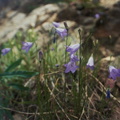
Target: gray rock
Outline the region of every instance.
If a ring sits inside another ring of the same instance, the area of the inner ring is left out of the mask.
[[[51,30],[53,26],[52,23],[48,22],[46,22],[42,24],[42,28],[46,31],[50,31]]]
[[[10,22],[10,20],[5,21],[7,22],[2,25],[4,26],[0,26],[0,34],[1,42],[3,42],[12,38],[13,38],[18,31],[18,30],[22,28],[24,32],[25,31],[30,27],[30,26],[35,27],[36,21],[36,17],[37,19],[36,15],[33,15],[26,17],[25,16],[24,14],[18,14],[17,16],[12,18]],[[19,18],[20,16],[20,20]],[[25,19],[23,18],[25,17]]]
[[[2,25],[1,27],[0,25],[0,36],[1,42],[7,41],[8,40],[14,37],[16,33],[17,33],[19,29],[23,29],[21,30],[25,31],[32,27],[37,28],[38,28],[39,25],[39,28],[43,30],[48,31],[49,27],[45,26],[48,25],[46,22],[50,22],[51,25],[52,21],[54,21],[56,17],[56,13],[60,11],[61,8],[59,7],[62,5],[52,4],[46,4],[48,5],[41,6],[33,10],[31,13],[26,16],[26,14],[22,13],[17,12],[19,11],[9,11],[7,15],[6,14],[7,18]],[[44,24],[45,23],[47,24]]]
[[[19,28],[19,23],[20,25],[21,21],[23,21],[26,15],[23,13],[19,13],[16,11],[12,11],[8,13],[7,16],[8,17],[6,21],[1,25],[3,26],[0,26],[0,31],[1,29],[0,34],[1,42],[3,42],[7,40],[13,38],[11,37],[15,37],[14,36],[17,32]]]
[[[38,17],[40,16],[37,17],[36,26],[40,25],[46,21],[50,18],[50,14],[45,14],[45,15]]]
[[[0,38],[4,38],[6,35],[7,34],[11,31],[13,31],[15,29],[14,26],[13,26],[9,24],[5,24],[5,25],[0,27]]]
[[[4,42],[14,37],[18,31],[18,29],[14,29],[16,30],[10,31],[7,35],[6,33],[6,37],[5,35],[3,39],[4,41]]]
[[[6,15],[7,18],[10,19],[14,17],[16,14],[17,16],[18,11],[9,11]]]
[[[61,9],[57,6],[59,5],[53,4],[48,4],[46,5],[35,9],[29,14],[33,15],[37,15],[42,16],[49,13],[50,14],[54,13],[60,10]]]
[[[23,31],[25,31],[32,26],[33,27],[35,27],[36,23],[37,17],[36,15],[31,15],[27,16],[22,22],[21,21],[18,27],[19,28],[21,29],[22,27]]]
[[[120,0],[100,0],[100,4],[104,7],[111,7]]]
[[[23,13],[17,13],[11,20],[10,22],[13,24],[19,24],[21,22],[19,21],[23,21],[25,19],[26,15]]]

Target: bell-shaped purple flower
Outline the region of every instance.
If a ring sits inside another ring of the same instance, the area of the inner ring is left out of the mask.
[[[109,74],[110,72],[109,77],[110,78],[114,80],[116,80],[117,77],[120,77],[120,69],[118,69],[113,66],[109,66]]]
[[[106,98],[110,98],[110,90],[108,89],[106,93]]]
[[[55,67],[59,67],[59,64],[55,64]]]
[[[29,50],[33,45],[33,43],[31,42],[22,42],[22,46],[23,44],[22,49],[26,51],[26,54]]]
[[[56,28],[60,26],[60,23],[56,22],[54,22],[52,23],[55,28],[56,26]]]
[[[67,30],[62,28],[56,28],[56,31],[63,39],[66,35],[67,37]]]
[[[70,54],[70,61],[75,62],[79,61],[78,57],[76,55],[72,54]]]
[[[63,66],[67,67],[66,68],[65,73],[67,73],[71,71],[73,73],[77,70],[78,66],[75,64],[76,63],[71,61]]]
[[[71,53],[69,54],[73,54],[79,49],[80,45],[81,44],[73,44],[75,45],[67,46],[67,47],[66,51],[69,52]]]
[[[39,51],[39,60],[41,61],[43,57],[43,52],[41,51]]]
[[[6,55],[9,51],[10,53],[11,48],[5,48],[1,50],[2,55]]]
[[[98,14],[95,14],[95,18],[98,19],[100,18],[100,14],[96,13]]]
[[[90,68],[92,71],[94,68],[94,60],[92,54],[87,63],[87,68]]]

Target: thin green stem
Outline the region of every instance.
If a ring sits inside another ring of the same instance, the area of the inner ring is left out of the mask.
[[[69,30],[66,22],[64,22],[64,25],[67,31],[67,34],[65,42],[65,65],[67,62],[67,54],[66,50],[68,38],[68,30]],[[66,100],[66,92],[67,94],[66,87],[67,83],[66,82],[66,77],[64,75],[64,93],[65,95],[64,104]]]
[[[56,36],[56,31],[54,34],[55,47],[56,57],[55,55],[56,59],[56,65],[58,63],[57,54],[58,51],[57,50],[58,46],[56,38],[55,34]]]
[[[78,109],[80,109],[79,114],[81,113],[81,108],[80,110],[81,106],[82,94],[83,83],[82,80],[82,39],[81,30],[80,29],[78,30],[80,43],[79,56],[80,60],[79,65],[79,84],[78,82],[79,87],[78,100]]]

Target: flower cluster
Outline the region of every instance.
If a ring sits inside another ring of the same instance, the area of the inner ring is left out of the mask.
[[[69,62],[63,66],[67,67],[66,68],[65,73],[67,73],[71,71],[73,73],[77,70],[78,66],[76,64],[77,61],[79,61],[78,57],[75,55],[75,52],[80,48],[80,44],[73,44],[75,45],[67,46],[66,51],[70,53],[70,62]],[[94,61],[93,56],[92,54],[87,63],[87,68],[90,68],[92,71],[94,68]]]
[[[25,50],[26,52],[27,53],[33,45],[33,43],[31,42],[22,42],[22,50]],[[2,55],[5,55],[10,52],[11,48],[5,48],[1,50]]]
[[[63,65],[66,67],[65,73],[67,73],[71,71],[73,73],[77,70],[78,66],[76,64],[77,61],[79,61],[78,57],[75,55],[75,52],[79,49],[80,45],[81,44],[74,44],[76,45],[67,46],[66,51],[70,53],[70,60],[67,64]]]
[[[78,67],[76,63],[77,62],[79,61],[78,56],[76,56],[76,52],[79,50],[80,46],[79,42],[78,44],[70,45],[71,46],[66,46],[66,52],[70,53],[69,54],[70,61],[66,64],[64,64],[64,65],[66,69],[65,68],[65,73],[69,73],[70,72],[75,73],[75,71],[76,71]],[[120,69],[118,69],[113,66],[109,66],[109,78],[113,81],[109,83],[109,86],[106,92],[107,98],[110,98],[110,88],[113,88],[110,86],[114,86],[114,84],[117,78],[120,77]],[[60,28],[60,23],[54,22],[53,21],[53,25],[55,28],[56,33],[63,38],[66,36],[67,36],[68,32],[66,27],[66,29]],[[27,54],[28,52],[31,48],[33,45],[33,43],[31,42],[22,42],[22,47],[21,49],[25,51]],[[86,67],[92,70],[94,70],[94,60],[93,55],[91,55],[87,62]],[[11,51],[11,48],[5,48],[1,50],[1,52],[3,56],[7,54]],[[43,59],[43,55],[42,51],[39,51],[39,59],[41,62],[42,57]],[[96,14],[95,16],[97,19],[100,18],[100,14]],[[54,65],[57,67],[59,67],[59,64]],[[54,48],[51,49],[54,51]]]
[[[56,31],[56,32],[60,37],[65,38],[63,37],[67,36],[67,30],[62,28],[59,28],[60,24],[61,23],[53,22],[53,26],[55,27]]]

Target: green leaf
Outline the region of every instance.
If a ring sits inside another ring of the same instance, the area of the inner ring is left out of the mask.
[[[33,76],[35,76],[39,74],[39,72],[35,72],[21,71],[15,71],[11,72],[5,72],[2,74],[0,74],[0,77],[8,77],[6,78],[14,77],[18,77],[29,78]]]
[[[25,87],[22,85],[14,83],[10,83],[12,84],[9,84],[9,86],[17,90],[23,90],[21,91],[29,90],[29,88],[27,87]]]
[[[9,66],[8,67],[5,71],[5,72],[9,72],[9,71],[13,70],[21,64],[22,58],[19,59],[13,63]]]

